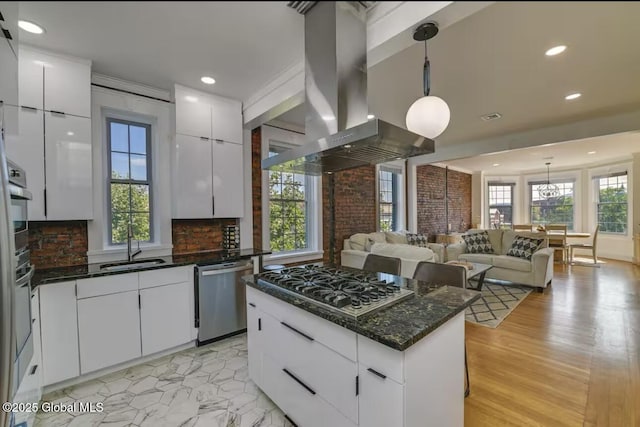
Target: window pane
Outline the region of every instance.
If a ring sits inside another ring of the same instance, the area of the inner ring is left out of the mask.
[[[125,124],[115,122],[111,122],[110,129],[111,145],[111,151],[129,152],[128,143],[128,126]]]
[[[130,149],[131,153],[146,154],[147,130],[145,127],[135,126],[130,126]]]
[[[131,185],[131,199],[132,205],[131,210],[135,212],[150,212],[149,185]]]
[[[112,243],[125,243],[127,240],[127,225],[129,221],[129,213],[118,213],[114,212],[112,215],[111,231],[112,239]]]
[[[143,181],[147,180],[146,156],[131,154],[131,179],[136,180]]]
[[[150,241],[150,215],[147,213],[134,213],[130,216],[132,217],[132,221],[133,239],[141,241]]]
[[[121,179],[129,179],[129,158],[128,154],[120,153],[111,153],[111,174],[112,178]]]
[[[111,210],[115,212],[130,212],[130,184],[121,184],[111,183]]]

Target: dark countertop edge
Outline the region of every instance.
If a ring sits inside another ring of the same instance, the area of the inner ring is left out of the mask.
[[[404,351],[463,311],[481,297],[481,293],[477,292],[470,298],[452,307],[448,304],[439,300],[437,289],[431,295],[415,296],[419,298],[437,304],[448,312],[408,339],[401,342],[394,341],[385,337],[385,334],[377,334],[370,330],[359,327],[358,320],[349,317],[332,311],[298,298],[291,294],[279,290],[273,286],[259,284],[254,280],[246,280],[255,276],[251,275],[243,277],[243,281],[246,285],[272,296],[310,313],[318,316],[329,322],[339,325],[397,351]],[[468,289],[446,287],[450,290],[461,293],[470,291]],[[388,308],[402,305],[407,301],[402,301]],[[370,316],[378,315],[381,313],[374,313]],[[365,316],[362,321],[371,317]]]
[[[129,270],[113,271],[97,271],[89,272],[89,264],[70,266],[49,268],[40,270],[36,268],[36,273],[30,287],[34,289],[39,286],[55,283],[98,277],[100,277],[161,269],[178,267],[191,265],[204,266],[236,261],[251,258],[255,256],[271,255],[272,251],[253,249],[239,250],[237,256],[232,256],[222,259],[213,257],[216,255],[221,255],[225,251],[207,251],[192,253],[167,256],[150,257],[150,259],[165,259],[167,262],[160,264]],[[64,274],[64,272],[73,269],[86,269],[86,272]],[[45,277],[52,274],[55,277]],[[181,262],[181,258],[188,258]],[[100,264],[106,264],[109,262],[97,263]],[[179,261],[173,261],[176,257]],[[193,259],[198,257],[202,257],[199,259]],[[61,273],[62,275],[56,276]]]

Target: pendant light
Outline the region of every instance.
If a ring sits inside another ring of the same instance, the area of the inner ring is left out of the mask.
[[[429,95],[430,91],[430,64],[427,53],[427,41],[435,36],[438,32],[437,24],[431,22],[420,25],[415,31],[413,35],[414,41],[425,41],[425,60],[423,70],[423,81],[424,97],[420,98],[413,103],[406,114],[406,123],[407,129],[415,133],[431,139],[438,137],[447,128],[450,118],[450,111],[446,102],[438,97]]]
[[[538,187],[538,191],[541,197],[548,199],[558,197],[560,193],[558,186],[550,183],[549,172],[549,167],[551,163],[547,162],[546,164],[547,168],[547,180],[546,184],[543,184]]]

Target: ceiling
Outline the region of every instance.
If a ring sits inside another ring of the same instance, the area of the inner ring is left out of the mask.
[[[640,132],[632,132],[585,139],[581,140],[503,152],[444,162],[444,165],[469,172],[478,172],[483,171],[489,174],[519,174],[546,170],[545,162],[551,162],[550,170],[567,169],[578,167],[582,168],[621,161],[632,161],[631,153],[636,152],[640,149]]]
[[[172,89],[174,82],[205,91],[244,100],[253,94],[285,69],[303,58],[303,16],[286,6],[286,2],[57,2],[20,2],[20,17],[41,24],[47,31],[42,37],[21,31],[21,41],[36,46],[92,60],[95,72],[167,90]],[[200,82],[200,77],[206,75],[215,78],[216,84],[209,86]]]

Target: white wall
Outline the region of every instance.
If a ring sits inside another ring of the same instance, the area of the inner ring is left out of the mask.
[[[126,247],[108,247],[107,223],[108,219],[106,198],[107,194],[108,163],[106,139],[106,115],[117,116],[151,124],[152,128],[151,142],[152,146],[152,173],[153,187],[152,191],[154,242],[140,245],[143,252],[139,257],[171,255],[172,249],[170,149],[173,138],[173,104],[97,87],[92,87],[92,117],[94,212],[94,220],[88,222],[88,263],[122,260],[126,258]]]
[[[598,257],[629,261],[633,261],[633,242],[632,237],[634,209],[634,202],[639,196],[633,197],[639,184],[634,182],[634,165],[630,159],[610,164],[605,163],[601,165],[555,171],[549,174],[551,181],[558,179],[570,179],[575,180],[574,192],[574,217],[575,231],[593,233],[596,226],[596,194],[592,177],[606,173],[611,173],[624,170],[628,171],[629,216],[628,231],[627,235],[619,235],[600,233],[598,239]],[[486,211],[488,207],[488,200],[486,195],[488,191],[488,182],[495,181],[509,183],[516,183],[514,190],[514,223],[530,223],[529,207],[530,197],[528,182],[546,180],[547,176],[546,171],[534,174],[500,175],[494,172],[485,172],[482,181],[482,188],[473,187],[473,192],[480,190],[483,195],[484,228],[487,227]],[[584,243],[585,239],[570,239],[568,243]],[[640,159],[635,169],[637,173],[640,168]],[[575,252],[579,254],[589,252]]]

